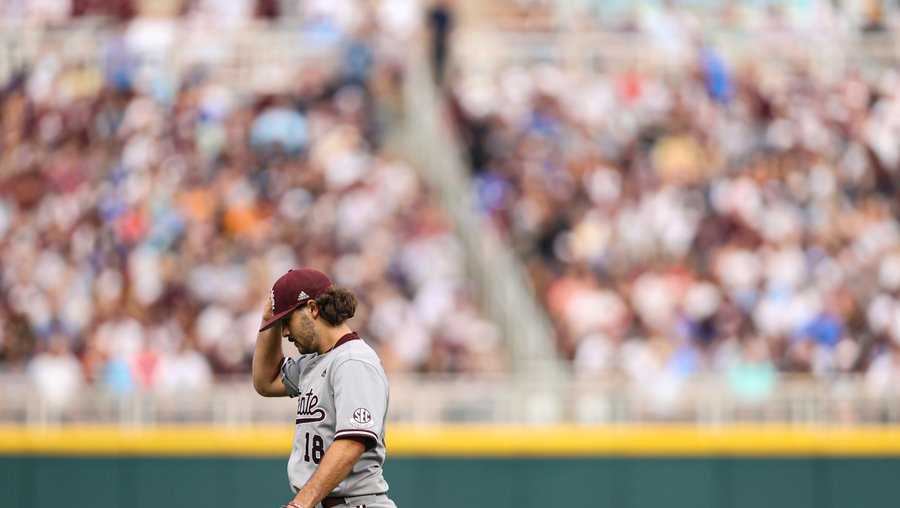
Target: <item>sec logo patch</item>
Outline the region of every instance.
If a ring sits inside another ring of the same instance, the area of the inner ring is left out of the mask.
[[[365,426],[369,426],[372,422],[372,415],[367,409],[363,408],[357,408],[353,413],[353,419],[358,425]]]

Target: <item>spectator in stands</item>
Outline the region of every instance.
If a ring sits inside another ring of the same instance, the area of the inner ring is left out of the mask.
[[[762,63],[734,63],[705,49],[692,65],[673,77],[651,69],[611,71],[589,76],[548,66],[500,69],[492,81],[463,75],[453,84],[456,115],[473,164],[473,182],[486,218],[518,249],[557,328],[559,349],[586,376],[604,376],[620,370],[646,383],[663,370],[678,379],[705,372],[729,372],[732,388],[752,399],[770,392],[776,371],[824,376],[870,370],[872,387],[889,378],[891,344],[900,344],[900,333],[889,324],[900,306],[895,283],[900,279],[896,253],[900,247],[896,193],[900,180],[897,128],[900,122],[896,72],[888,70],[865,76],[852,69],[835,80],[804,67],[771,69]]]
[[[50,339],[45,351],[37,354],[28,365],[28,376],[37,390],[37,394],[45,401],[47,410],[55,415],[64,415],[65,411],[70,407],[83,383],[83,374],[77,358],[71,352],[66,338],[61,336],[55,336]]]
[[[436,0],[430,7],[427,14],[428,20],[427,25],[429,29],[432,73],[435,80],[439,87],[443,85],[447,68],[447,62],[451,49],[452,34],[455,22],[454,7],[451,0]]]
[[[380,147],[376,101],[389,100],[392,89],[368,83],[386,73],[375,40],[360,37],[350,67],[300,69],[290,88],[276,93],[240,93],[221,80],[202,72],[188,72],[177,82],[163,69],[149,68],[126,31],[110,33],[107,57],[95,63],[68,63],[49,52],[0,93],[0,285],[0,371],[28,368],[36,382],[59,370],[73,390],[57,392],[61,403],[73,394],[82,379],[122,396],[137,390],[204,389],[215,376],[246,375],[254,343],[256,305],[277,275],[292,266],[309,265],[345,277],[336,283],[353,287],[362,303],[354,324],[379,351],[388,369],[396,371],[451,372],[502,369],[503,356],[495,328],[477,315],[463,271],[461,247],[413,168]],[[409,318],[402,334],[385,315],[395,310]],[[464,316],[472,327],[464,330],[450,316]]]

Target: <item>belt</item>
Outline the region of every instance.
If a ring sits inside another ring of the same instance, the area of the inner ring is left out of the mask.
[[[355,506],[356,504],[354,500],[359,500],[363,498],[381,496],[387,494],[384,492],[380,493],[368,494],[349,496],[327,497],[321,501],[322,508],[331,508],[345,504],[348,505]]]

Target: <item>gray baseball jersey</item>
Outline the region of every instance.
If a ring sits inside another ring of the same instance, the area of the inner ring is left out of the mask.
[[[338,438],[362,438],[366,444],[366,449],[349,474],[329,496],[353,496],[383,493],[389,489],[382,472],[385,455],[385,421],[388,404],[388,382],[379,358],[373,349],[354,332],[341,338],[332,350],[324,354],[311,354],[285,359],[281,367],[282,380],[290,397],[299,397],[294,442],[287,469],[291,487],[295,492],[305,484],[313,474],[329,446]]]

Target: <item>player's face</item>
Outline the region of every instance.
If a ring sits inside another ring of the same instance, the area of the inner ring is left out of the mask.
[[[317,335],[313,321],[309,316],[307,308],[303,307],[291,313],[289,317],[283,325],[282,330],[282,334],[291,342],[295,345],[301,354],[308,354],[316,351],[317,343]]]

